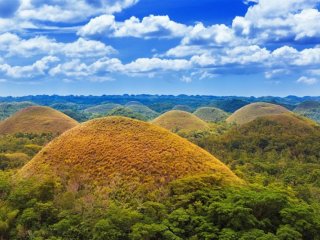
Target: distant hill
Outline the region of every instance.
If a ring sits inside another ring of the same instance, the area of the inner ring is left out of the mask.
[[[166,130],[152,124],[121,117],[108,117],[89,121],[73,128],[51,142],[18,173],[18,177],[35,177],[39,178],[52,176],[69,181],[80,186],[97,187],[105,187],[112,190],[119,188],[123,191],[127,188],[133,191],[140,189],[151,191],[176,179],[196,175],[207,175],[225,184],[238,184],[242,182],[231,170],[210,154],[193,144]]]
[[[296,112],[298,114],[311,119],[317,122],[320,122],[320,102],[316,101],[307,101],[298,105],[294,110],[294,112]]]
[[[9,118],[1,122],[0,123],[0,134],[30,133],[50,133],[59,134],[71,128],[76,126],[78,124],[75,120],[60,112],[48,107],[32,106],[19,111]]]
[[[104,104],[95,106],[85,109],[86,114],[87,113],[101,115],[105,115],[109,113],[112,110],[116,108],[121,107],[121,105],[119,104],[109,103]]]
[[[215,123],[219,122],[224,121],[228,118],[229,114],[220,109],[211,107],[203,107],[198,109],[192,114],[207,122],[215,122]]]
[[[193,112],[193,110],[190,106],[184,105],[177,105],[175,106],[174,106],[172,110],[178,110],[187,112],[191,112],[189,113]]]
[[[122,106],[121,107],[117,107],[110,111],[105,115],[108,116],[118,116],[125,117],[129,118],[134,119],[145,121],[149,120],[148,119],[147,117],[132,110],[131,108]]]
[[[249,101],[238,99],[219,99],[221,100],[217,100],[211,103],[210,106],[215,107],[229,113],[232,113],[245,106],[250,103]]]
[[[135,105],[139,105],[143,106],[143,104],[141,102],[137,101],[132,101],[128,102],[124,105],[127,107],[134,105],[135,107]]]
[[[228,124],[229,123],[235,123],[240,125],[243,124],[247,123],[254,120],[259,117],[278,114],[291,114],[291,111],[281,106],[273,104],[260,102],[258,103],[253,103],[245,106],[238,110],[227,119]]]
[[[310,120],[293,114],[278,114],[259,117],[250,122],[232,127],[218,136],[214,134],[197,139],[194,142],[222,160],[249,182],[256,183],[269,184],[272,186],[273,183],[288,185],[295,189],[302,197],[320,199],[319,195],[320,149],[320,127]]]
[[[159,113],[158,113],[154,111],[148,107],[144,105],[140,104],[136,104],[130,103],[132,104],[127,105],[129,104],[126,105],[127,108],[133,111],[133,113],[138,114],[144,116],[146,120],[151,120],[159,116]]]
[[[36,105],[35,104],[31,102],[11,102],[9,103],[0,103],[0,120],[1,120],[5,119],[9,117],[15,113],[21,110],[22,109],[32,106]]]
[[[204,121],[192,114],[187,112],[175,110],[174,111],[170,111],[163,114],[151,122],[154,124],[162,127],[174,132],[185,131],[191,131],[204,130],[208,129],[208,124]]]

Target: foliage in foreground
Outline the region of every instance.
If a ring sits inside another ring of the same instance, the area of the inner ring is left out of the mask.
[[[248,240],[253,239],[270,240],[320,239],[320,220],[318,212],[308,204],[297,199],[291,191],[273,187],[268,188],[253,186],[249,186],[241,188],[221,188],[207,180],[199,178],[180,180],[171,183],[167,190],[167,196],[160,201],[150,198],[136,204],[130,203],[116,202],[111,199],[107,201],[99,201],[97,196],[92,196],[84,190],[74,191],[61,188],[58,183],[50,181],[41,183],[29,181],[23,182],[16,186],[10,182],[10,173],[0,172],[0,238],[5,239],[49,239],[53,240],[68,239],[80,240],[97,239],[123,240],[130,239],[143,239],[147,240],[156,239],[222,239],[237,239]]]

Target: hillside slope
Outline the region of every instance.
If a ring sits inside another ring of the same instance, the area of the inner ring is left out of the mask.
[[[107,114],[108,113],[114,109],[118,107],[122,107],[121,106],[120,104],[109,103],[105,103],[107,104],[103,104],[91,107],[84,110],[84,112],[92,114],[103,115]]]
[[[314,101],[307,101],[298,105],[293,111],[297,113],[298,114],[311,119],[317,122],[320,122],[320,102]]]
[[[13,114],[25,108],[36,105],[30,102],[11,102],[9,103],[0,103],[0,120],[1,120],[5,119],[9,117]]]
[[[283,114],[290,114],[291,112],[287,109],[281,106],[273,104],[260,102],[258,103],[253,103],[245,106],[238,110],[227,119],[228,124],[229,123],[235,123],[241,125],[247,123],[256,119],[256,118],[270,115]]]
[[[173,110],[165,113],[160,116],[152,121],[152,123],[159,126],[174,132],[185,131],[191,131],[204,130],[208,129],[208,124],[204,121],[192,114],[187,112],[177,110]]]
[[[0,134],[30,133],[52,133],[59,134],[71,128],[76,126],[78,123],[74,120],[66,115],[60,112],[48,107],[42,107],[34,106],[23,109],[4,121],[0,123]]]
[[[227,113],[220,109],[211,107],[203,107],[198,109],[192,114],[207,122],[213,122],[217,123],[218,122],[225,121],[228,117],[229,116]]]
[[[130,185],[134,189],[145,183],[150,190],[178,178],[200,174],[209,175],[223,183],[230,184],[242,182],[239,178],[235,176],[231,170],[210,154],[193,144],[166,130],[145,122],[119,117],[109,117],[90,121],[75,127],[54,140],[37,155],[19,172],[20,176],[28,177],[53,175],[61,179],[72,179],[84,185],[113,188],[120,186]]]

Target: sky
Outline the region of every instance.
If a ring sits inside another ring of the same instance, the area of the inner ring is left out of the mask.
[[[146,0],[0,0],[0,96],[17,96],[41,94],[77,95],[128,94],[167,94],[261,96],[285,96],[289,95],[306,96],[320,96],[320,0]]]

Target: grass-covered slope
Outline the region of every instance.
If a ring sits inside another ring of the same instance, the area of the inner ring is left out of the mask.
[[[15,113],[21,110],[22,109],[32,106],[36,105],[30,102],[12,102],[10,103],[0,103],[0,120],[1,120],[5,119],[9,117]]]
[[[75,127],[54,140],[37,155],[19,172],[20,176],[29,177],[54,175],[61,179],[71,179],[90,186],[103,186],[112,189],[121,186],[131,185],[134,190],[142,184],[147,184],[151,190],[179,178],[197,175],[209,175],[223,183],[229,184],[240,183],[240,179],[220,161],[205,151],[184,139],[161,128],[145,122],[119,117],[108,117],[90,121]]]
[[[320,122],[320,102],[314,101],[307,101],[298,105],[294,110],[294,112],[296,112],[298,114],[311,119],[317,122]]]
[[[177,105],[175,106],[174,106],[172,110],[178,110],[188,112],[193,112],[193,110],[190,106],[186,105]]]
[[[148,107],[144,105],[140,104],[135,104],[131,103],[131,104],[125,106],[132,111],[133,111],[133,113],[141,115],[145,117],[147,121],[148,120],[151,120],[159,116],[159,114]]]
[[[60,112],[48,107],[44,107],[32,106],[24,109],[18,112],[9,118],[0,123],[0,134],[30,133],[37,133],[35,134],[44,133],[50,133],[59,134],[71,128],[76,126],[78,123],[74,120],[66,115]]]
[[[253,103],[245,106],[238,110],[228,118],[227,117],[227,122],[230,123],[235,123],[240,125],[243,124],[247,123],[256,119],[257,118],[270,115],[285,114],[290,114],[291,112],[287,109],[281,106],[273,104],[260,102],[258,103]]]
[[[207,130],[208,128],[208,124],[204,121],[192,114],[187,112],[175,110],[164,113],[160,116],[152,121],[152,123],[159,126],[174,132],[185,131],[190,131]]]
[[[122,107],[118,107],[110,111],[106,116],[112,116],[125,117],[139,120],[146,121],[148,120],[147,117],[141,114],[135,112],[131,109],[127,107],[121,106]]]
[[[192,114],[207,122],[213,122],[217,123],[218,122],[225,121],[228,117],[229,116],[227,113],[220,109],[211,107],[203,107],[198,109]]]
[[[107,114],[111,111],[116,108],[121,107],[121,105],[119,104],[109,103],[104,104],[95,106],[85,109],[86,114],[87,113],[99,115],[103,115]]]
[[[315,198],[319,201],[320,185],[320,165],[319,161],[320,157],[320,127],[310,120],[290,114],[280,114],[268,116],[260,117],[246,124],[234,126],[221,135],[217,135],[205,136],[197,141],[197,144],[207,150],[232,167],[233,170],[242,172],[241,176],[250,181],[266,184],[271,184],[275,182],[293,187],[302,194],[304,198]]]

